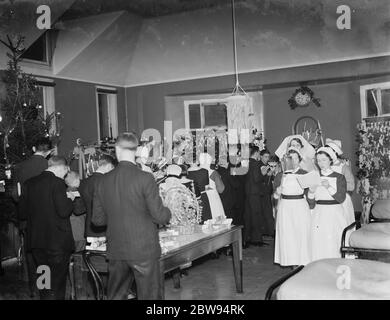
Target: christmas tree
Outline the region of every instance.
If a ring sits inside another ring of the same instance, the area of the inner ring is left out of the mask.
[[[22,55],[25,50],[24,45],[24,37],[20,36],[7,37],[7,42],[0,39],[0,42],[8,48],[7,56],[9,57],[7,68],[2,79],[5,86],[5,94],[0,100],[0,162],[3,166],[8,167],[23,160],[31,155],[34,144],[42,137],[51,137],[54,145],[58,143],[60,134],[59,121],[60,113],[46,114],[42,113],[43,108],[42,103],[39,99],[40,94],[37,82],[33,75],[24,73],[20,66]],[[57,131],[50,130],[55,122]]]
[[[9,59],[7,67],[2,77],[2,81],[5,87],[4,92],[0,98],[0,231],[11,221],[15,221],[15,205],[12,196],[15,192],[15,184],[11,174],[13,165],[18,163],[32,155],[32,148],[38,140],[44,137],[50,137],[54,146],[58,144],[59,140],[61,127],[59,122],[61,114],[59,112],[51,114],[42,114],[44,109],[40,100],[40,93],[38,84],[34,76],[23,72],[20,66],[22,55],[25,50],[23,43],[25,39],[21,36],[8,36],[6,41],[0,40],[0,42],[8,48],[7,55]],[[51,128],[54,123],[56,128]]]

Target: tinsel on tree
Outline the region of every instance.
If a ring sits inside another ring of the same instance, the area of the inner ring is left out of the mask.
[[[45,115],[40,109],[43,109],[39,88],[36,80],[33,75],[24,73],[20,66],[22,55],[25,50],[24,45],[24,37],[20,36],[8,36],[6,41],[0,40],[8,49],[7,55],[9,59],[6,69],[2,78],[5,88],[4,92],[0,98],[0,164],[7,166],[20,162],[31,155],[34,144],[42,137],[51,137],[54,145],[58,144],[59,136],[59,122],[60,112]],[[52,132],[51,127],[55,120],[57,132]]]

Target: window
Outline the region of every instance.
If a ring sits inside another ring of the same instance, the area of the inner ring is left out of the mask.
[[[380,83],[361,86],[360,88],[361,106],[362,118],[382,116],[386,116],[390,115],[390,82],[386,82],[384,83]]]
[[[42,107],[38,112],[44,120],[49,115],[54,115],[55,111],[55,97],[54,86],[55,84],[53,80],[51,79],[36,78],[38,86],[39,92],[38,98],[41,103]],[[51,133],[56,131],[56,121],[55,116],[53,116],[52,123],[50,129]]]
[[[227,108],[225,100],[199,100],[197,101],[185,101],[185,121],[187,129],[227,129]]]
[[[50,48],[49,50],[50,45],[49,34],[48,32],[44,32],[33,44],[30,45],[22,55],[22,59],[48,64],[50,60],[49,58],[50,52]]]
[[[106,138],[115,139],[118,135],[118,129],[117,106],[117,94],[116,89],[108,88],[98,87],[96,92],[97,96],[97,108],[98,130],[98,141]]]

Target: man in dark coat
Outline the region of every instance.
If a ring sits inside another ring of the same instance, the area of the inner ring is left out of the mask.
[[[104,174],[108,173],[115,168],[115,159],[108,155],[103,155],[99,160],[98,165],[98,169],[89,177],[81,181],[79,188],[80,195],[85,204],[87,210],[86,214],[85,225],[85,237],[101,237],[105,236],[106,232],[106,226],[96,226],[91,223],[93,201],[93,197],[97,183],[100,181]]]
[[[16,182],[20,184],[20,188],[24,183],[24,182],[33,177],[37,176],[41,173],[48,168],[48,163],[47,158],[51,153],[53,151],[51,142],[48,138],[43,138],[38,141],[33,149],[34,154],[28,159],[16,165],[15,171],[16,177]]]
[[[222,202],[225,214],[227,218],[233,218],[233,224],[236,224],[236,218],[234,215],[234,207],[236,203],[236,194],[234,191],[234,182],[230,174],[229,162],[223,160],[218,166],[217,171],[220,176],[224,186],[224,189],[222,193],[220,193],[220,197]]]
[[[245,228],[244,232],[245,236],[244,240],[245,242],[245,247],[249,244],[253,244],[259,246],[267,245],[263,242],[264,220],[261,199],[265,192],[264,187],[264,177],[262,174],[259,160],[260,154],[257,146],[251,146],[248,172],[246,176],[245,189],[246,200],[245,201],[245,214],[244,218],[245,222]]]
[[[265,149],[260,152],[260,165],[262,177],[262,191],[260,202],[261,202],[262,220],[261,224],[263,228],[263,236],[273,237],[274,235],[275,225],[273,216],[272,197],[273,189],[274,169],[269,164],[270,156],[270,152]]]
[[[119,136],[116,143],[116,153],[119,164],[115,169],[104,175],[97,185],[94,196],[93,207],[92,223],[99,226],[107,225],[107,256],[109,260],[108,270],[109,274],[107,291],[108,299],[126,299],[130,285],[135,277],[137,292],[138,300],[155,299],[163,299],[162,290],[163,280],[160,273],[159,259],[161,255],[161,248],[159,242],[158,225],[165,225],[170,221],[171,215],[170,210],[163,206],[157,185],[152,174],[144,172],[137,167],[135,160],[135,156],[138,144],[138,137],[133,133],[124,133]]]
[[[39,288],[41,299],[56,300],[60,300],[65,299],[66,279],[68,271],[70,255],[74,248],[72,232],[69,218],[73,209],[73,205],[72,200],[67,197],[66,186],[63,180],[69,169],[64,157],[53,156],[49,161],[48,165],[48,169],[36,177],[27,180],[22,189],[22,193],[20,203],[22,218],[27,220],[27,235],[26,244],[27,250],[31,250],[34,260],[36,266],[48,266],[50,269],[50,288]]]
[[[15,170],[15,175],[17,186],[17,191],[14,195],[15,202],[19,200],[20,193],[23,185],[27,180],[40,174],[48,168],[48,163],[47,158],[51,153],[53,151],[51,141],[47,138],[39,139],[33,148],[34,154],[29,158],[16,165]],[[31,252],[27,252],[24,249],[23,258],[25,262],[24,266],[24,270],[27,274],[29,284],[30,294],[33,298],[36,292],[35,281],[35,275],[36,267],[33,260]],[[19,221],[19,228],[21,233],[26,237],[26,223]],[[19,207],[18,209],[18,217],[21,213]]]

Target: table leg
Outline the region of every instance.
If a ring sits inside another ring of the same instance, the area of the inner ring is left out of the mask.
[[[165,277],[164,266],[164,262],[160,260],[160,295],[162,300],[165,300]]]
[[[238,293],[243,293],[243,281],[242,276],[243,278],[242,269],[242,242],[241,235],[240,235],[238,240],[232,243],[233,259],[233,267],[236,286],[236,289]]]
[[[104,298],[104,290],[103,283],[99,275],[90,260],[90,255],[89,253],[84,251],[82,255],[84,262],[92,276],[94,284],[96,291],[96,299],[99,300],[103,300]]]

